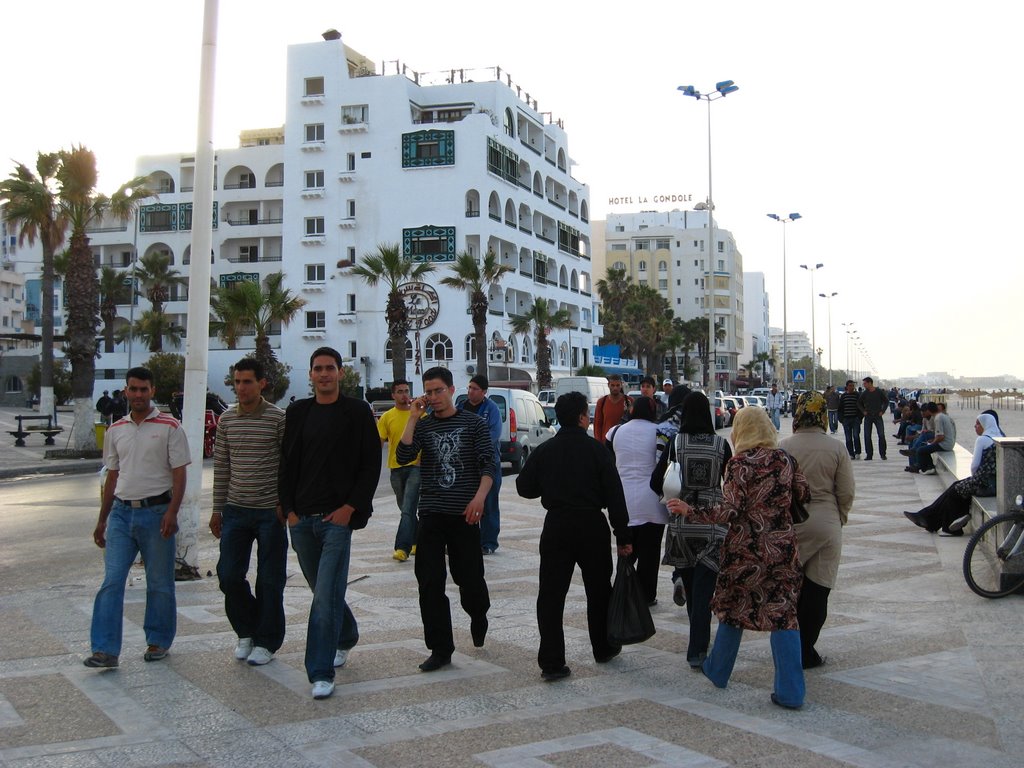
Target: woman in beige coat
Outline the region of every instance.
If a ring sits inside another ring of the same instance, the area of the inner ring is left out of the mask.
[[[795,526],[799,555],[804,574],[797,611],[800,630],[803,669],[810,669],[824,664],[825,660],[814,648],[827,616],[828,596],[836,581],[842,549],[842,526],[846,524],[854,500],[855,486],[851,460],[843,444],[827,435],[827,407],[825,399],[818,391],[807,391],[798,398],[793,423],[794,435],[781,441],[780,446],[795,458],[810,487],[812,500],[807,505],[809,521]]]

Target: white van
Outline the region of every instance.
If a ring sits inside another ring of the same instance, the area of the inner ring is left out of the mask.
[[[608,381],[602,377],[577,376],[575,377],[564,377],[557,380],[555,386],[556,399],[563,394],[574,391],[580,392],[585,395],[589,403],[593,405],[604,395],[609,394]]]
[[[487,397],[497,405],[502,418],[502,432],[500,440],[500,457],[502,462],[511,462],[513,472],[519,472],[529,453],[539,445],[555,435],[556,431],[545,415],[542,404],[535,395],[525,390],[491,387],[487,392]],[[456,405],[468,399],[466,394],[459,394],[456,398]]]

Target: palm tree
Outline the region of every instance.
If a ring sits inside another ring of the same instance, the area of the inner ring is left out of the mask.
[[[670,373],[670,377],[675,384],[679,381],[679,372],[676,351],[683,343],[683,336],[675,327],[675,323],[673,322],[673,328],[671,333],[665,337],[664,341],[667,346],[667,350],[670,357],[669,369]]]
[[[689,378],[693,369],[690,362],[690,351],[696,347],[698,354],[698,358],[702,357],[703,346],[706,340],[706,335],[703,322],[697,318],[683,321],[677,317],[673,322],[675,327],[683,337],[682,347],[683,351],[683,362],[684,374]]]
[[[180,348],[184,329],[173,322],[167,314],[150,309],[143,311],[135,323],[129,338],[138,338],[144,342],[151,353],[163,351],[163,341],[166,339],[174,349]]]
[[[169,301],[171,287],[187,286],[188,280],[172,267],[170,254],[159,252],[150,252],[140,259],[136,268],[136,277],[142,290],[152,305],[152,312],[162,315],[164,305]],[[150,336],[150,353],[162,351],[163,335]]]
[[[72,368],[72,394],[75,399],[75,417],[70,442],[75,450],[95,449],[95,434],[92,423],[92,416],[99,300],[99,283],[86,230],[107,216],[122,222],[130,221],[142,199],[153,196],[147,177],[137,177],[123,185],[110,197],[96,193],[97,174],[95,154],[81,145],[59,153],[60,162],[55,174],[59,185],[59,204],[63,217],[71,228],[70,253],[65,284],[67,304],[66,352]]]
[[[104,353],[113,353],[115,349],[115,341],[114,324],[117,318],[117,309],[118,305],[127,303],[133,299],[134,292],[130,283],[128,272],[124,270],[118,270],[110,266],[102,266],[99,281],[100,304],[99,313],[103,325]]]
[[[535,297],[534,302],[525,314],[511,317],[511,326],[514,332],[527,335],[533,330],[535,335],[537,382],[540,389],[550,389],[552,379],[550,367],[551,351],[546,335],[553,329],[572,328],[574,324],[567,309],[561,309],[552,313],[546,300],[540,297]]]
[[[275,324],[287,325],[307,303],[304,299],[293,294],[290,289],[283,287],[284,273],[279,271],[268,275],[263,284],[252,282],[240,282],[216,291],[213,306],[217,319],[214,327],[232,350],[240,335],[255,335],[255,357],[264,362],[276,358],[270,343],[270,335]]]
[[[406,373],[405,345],[408,339],[408,309],[398,288],[404,281],[417,281],[435,270],[435,265],[430,262],[417,262],[404,258],[398,243],[383,243],[378,245],[377,251],[365,254],[360,263],[350,268],[350,274],[360,277],[370,288],[382,283],[388,288],[385,316],[388,326],[388,335],[392,349],[393,380],[405,379]]]
[[[767,384],[766,365],[770,359],[769,353],[765,352],[756,353],[755,360],[756,362],[761,364],[761,375],[762,385]]]
[[[20,162],[7,180],[0,181],[0,199],[4,204],[4,217],[19,229],[19,245],[27,242],[32,246],[39,239],[42,251],[42,273],[39,311],[41,331],[40,390],[40,414],[54,413],[53,379],[54,291],[54,254],[64,241],[67,223],[59,206],[55,178],[60,161],[59,153],[39,153],[37,157],[35,172]]]
[[[488,250],[481,263],[472,255],[464,251],[458,254],[452,266],[453,274],[442,278],[440,282],[449,287],[466,291],[468,295],[476,348],[476,368],[478,373],[488,374],[487,339],[486,330],[488,306],[488,292],[492,289],[498,287],[500,279],[505,273],[514,271],[510,266],[500,264],[496,255],[492,250]]]

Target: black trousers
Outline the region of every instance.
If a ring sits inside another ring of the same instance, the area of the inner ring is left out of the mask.
[[[962,497],[955,491],[955,483],[945,489],[941,495],[931,504],[919,511],[926,523],[926,529],[931,532],[946,529],[951,522],[969,513],[972,500],[970,496],[966,498]]]
[[[704,565],[699,564],[692,568],[677,569],[683,582],[687,599],[686,606],[690,627],[687,651],[687,661],[692,666],[700,664],[707,655],[711,634],[711,612],[710,603],[713,596],[717,580],[717,573]]]
[[[645,523],[638,526],[631,526],[630,530],[633,536],[632,553],[629,558],[630,562],[635,566],[639,582],[648,603],[653,603],[657,596],[657,586],[662,556],[662,542],[665,524]]]
[[[537,613],[540,636],[538,663],[542,671],[557,671],[565,665],[565,649],[563,620],[565,600],[576,564],[580,567],[587,599],[588,630],[595,659],[606,656],[614,650],[607,641],[607,619],[612,577],[611,534],[606,518],[598,509],[589,513],[566,515],[550,511],[545,519],[540,541],[540,565]]]
[[[800,632],[802,664],[805,669],[819,666],[823,660],[816,650],[815,646],[827,617],[827,607],[828,599],[831,589],[818,584],[804,575],[797,606],[797,614]]]
[[[472,618],[484,618],[490,606],[488,589],[484,577],[484,565],[481,551],[479,526],[467,524],[462,515],[429,514],[421,516],[417,531],[415,569],[419,590],[419,603],[426,647],[433,653],[449,657],[455,649],[449,600],[445,592],[448,569],[459,590],[462,609]],[[447,550],[448,566],[444,563]]]

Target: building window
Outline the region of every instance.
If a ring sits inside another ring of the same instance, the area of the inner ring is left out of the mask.
[[[347,218],[354,219],[356,215],[356,199],[348,199],[346,202],[346,210]]]
[[[354,264],[356,260],[356,250],[354,246],[349,246],[347,249],[347,257],[349,262]]]
[[[720,259],[719,259],[717,263],[717,267],[719,271],[724,271],[725,269],[725,264],[724,260]]]
[[[625,243],[612,243],[610,250],[613,251],[626,251],[627,247]]]
[[[650,241],[645,239],[646,240],[636,240],[634,244],[634,251],[642,251],[649,250],[650,246]]]
[[[518,187],[519,155],[488,136],[487,143],[487,170],[499,176]]]
[[[411,133],[402,134],[402,168],[408,168],[444,166],[455,164],[454,131],[440,130],[424,130]]]
[[[613,266],[613,269],[625,271],[626,267],[625,263],[621,261],[616,261]]]
[[[369,107],[364,104],[362,105],[347,105],[341,107],[341,119],[343,124],[363,124],[368,123]]]
[[[506,108],[504,112],[503,127],[507,136],[514,138],[515,136],[515,124],[511,108]]]
[[[426,339],[424,354],[426,360],[430,362],[439,361],[449,361],[453,359],[453,346],[451,340],[444,334],[438,333],[430,336]]]
[[[18,376],[9,376],[5,383],[5,392],[9,394],[15,394],[23,392],[23,386],[21,380]],[[8,320],[5,316],[4,321]]]
[[[307,330],[322,330],[326,329],[326,315],[324,311],[308,311],[305,313],[306,321],[306,325],[305,326]]]
[[[323,142],[325,138],[324,124],[320,123],[315,124],[305,124],[305,142]]]
[[[667,290],[668,288],[668,280],[666,279],[659,279],[658,283],[660,284],[658,286],[660,290]]]
[[[666,261],[660,261],[658,267],[659,273],[667,273],[668,266]]]
[[[356,168],[356,157],[355,153],[347,153],[346,160],[346,170],[350,172],[354,172]]]
[[[423,226],[423,227],[403,229],[403,258],[417,262],[454,262],[456,257],[456,236],[455,227],[445,227]]]
[[[639,272],[645,272],[647,269],[647,262],[644,260],[640,260],[638,263],[637,268]]]
[[[614,230],[616,232],[624,232],[625,228],[624,225],[615,225]]]
[[[353,359],[353,360],[357,358],[358,354],[357,349],[357,342],[354,340],[349,340],[349,357]]]
[[[259,245],[241,245],[239,248],[239,261],[245,263],[255,263],[259,261]]]
[[[405,359],[410,362],[413,358],[413,350],[411,341],[407,338],[405,341]],[[389,362],[393,360],[392,344],[390,338],[385,345],[385,360]]]
[[[558,247],[560,251],[567,252],[573,255],[580,256],[580,235],[579,231],[559,221],[558,226]]]
[[[467,361],[475,361],[476,357],[476,338],[475,333],[471,333],[465,337],[465,357]]]
[[[718,241],[717,244],[717,249],[718,253],[724,253],[724,241]]]
[[[305,234],[308,236],[321,236],[325,234],[325,221],[323,217],[309,217],[305,219]]]
[[[322,77],[316,77],[306,78],[304,81],[304,96],[308,97],[324,95],[324,78]]]
[[[348,313],[352,313],[356,312],[356,294],[346,294],[346,310]]]
[[[151,232],[172,231],[176,229],[177,209],[176,205],[157,205],[143,206],[140,210],[140,232]]]
[[[325,282],[325,264],[307,264],[305,267],[306,282]]]
[[[662,249],[666,250],[670,249],[671,245],[670,239],[657,239],[656,242],[656,249]]]
[[[324,171],[322,170],[305,171],[305,189],[319,189],[324,187]]]

